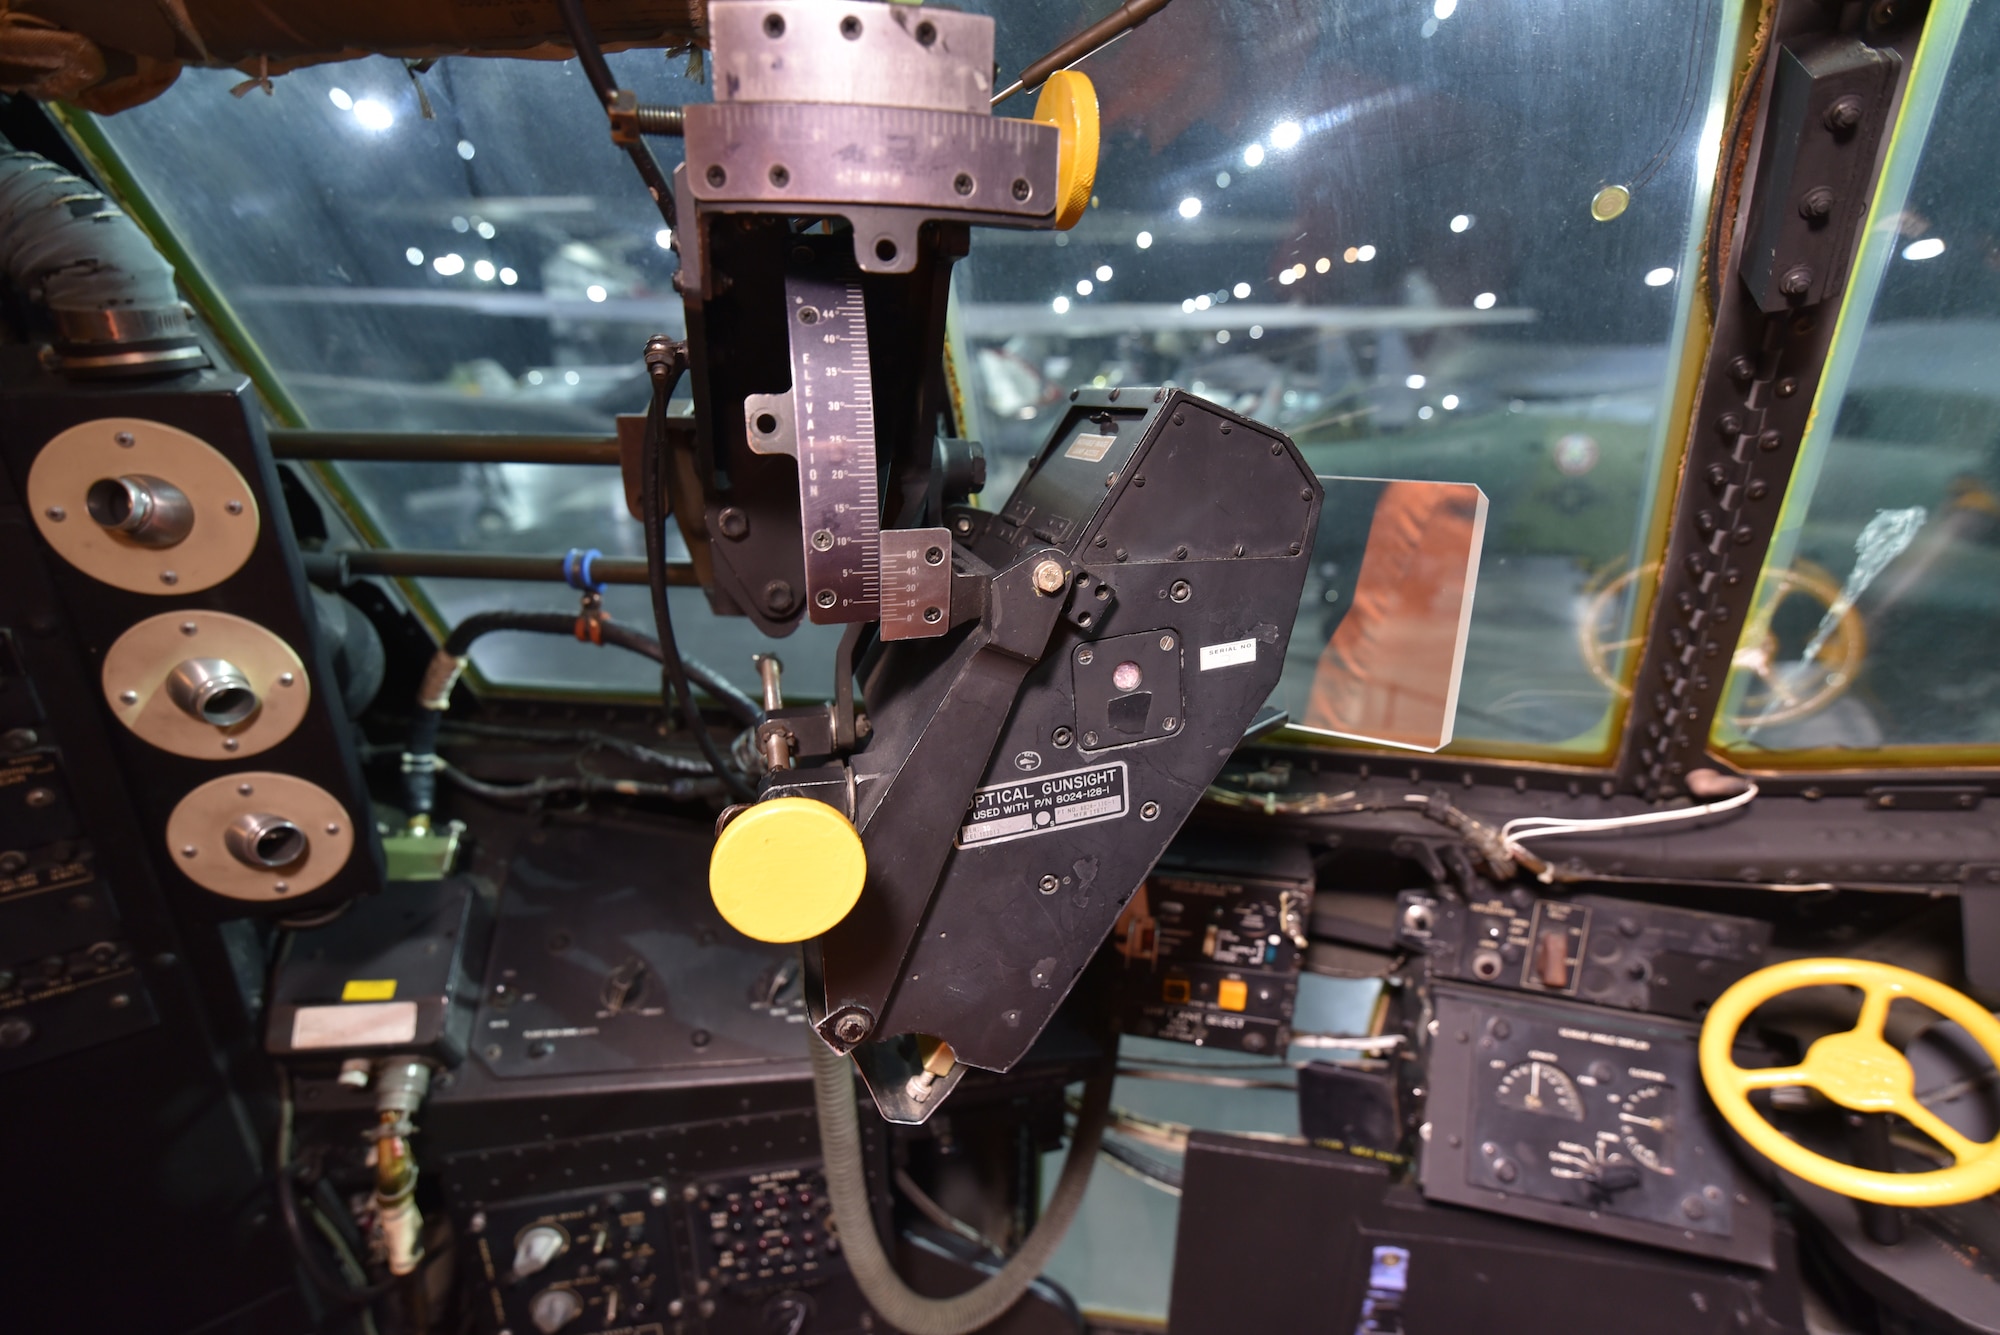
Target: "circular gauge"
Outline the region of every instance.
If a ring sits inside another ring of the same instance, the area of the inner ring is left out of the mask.
[[[1622,1142],[1635,1162],[1657,1173],[1670,1176],[1675,1173],[1671,1163],[1672,1112],[1673,1092],[1668,1086],[1654,1084],[1641,1087],[1626,1097],[1618,1115]]]
[[[1497,1092],[1500,1104],[1530,1112],[1580,1121],[1585,1117],[1582,1099],[1571,1077],[1552,1063],[1536,1060],[1513,1067],[1502,1077]]]

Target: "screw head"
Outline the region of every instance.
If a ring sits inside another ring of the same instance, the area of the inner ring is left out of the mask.
[[[1055,894],[1060,887],[1060,880],[1055,874],[1045,874],[1040,879],[1038,887],[1040,892],[1045,895]]]
[[[139,697],[136,691],[127,690],[120,693],[120,699],[123,704],[132,705],[138,702]]]
[[[936,607],[928,607],[924,610],[923,617],[926,623],[935,625],[942,620],[942,610]]]
[[[818,552],[826,552],[832,548],[835,540],[833,534],[828,530],[822,529],[813,532],[810,539],[812,547]]]
[[[726,538],[739,539],[746,535],[748,530],[748,522],[746,513],[738,507],[724,507],[717,515],[717,528]]]
[[[831,609],[837,601],[837,594],[831,589],[822,589],[815,597],[816,604],[823,609]]]
[[[961,196],[968,196],[972,194],[975,188],[975,180],[969,173],[961,172],[954,177],[953,186],[955,193]]]
[[[49,506],[45,511],[46,517],[52,522],[63,522],[66,518],[66,510],[60,506]]]
[[[1027,202],[1032,194],[1032,185],[1024,178],[1017,178],[1013,181],[1011,189],[1013,197],[1017,202]]]
[[[781,164],[773,164],[767,173],[771,186],[781,189],[788,186],[790,177],[788,168]]]
[[[1175,641],[1173,636],[1169,635],[1161,635],[1159,642],[1159,646],[1162,651],[1172,651],[1175,646]]]
[[[836,1037],[844,1043],[855,1044],[865,1039],[872,1028],[869,1018],[861,1011],[851,1011],[837,1019],[834,1028]]]
[[[1066,747],[1070,745],[1073,739],[1073,730],[1066,726],[1059,726],[1052,733],[1052,743],[1058,747]]]
[[[117,432],[114,438],[117,445],[126,448],[131,448],[136,444],[134,434],[127,432]]]
[[[1141,805],[1140,812],[1141,820],[1149,822],[1156,820],[1160,814],[1160,808],[1158,803],[1149,801]]]
[[[1170,589],[1169,596],[1173,602],[1182,603],[1188,601],[1191,596],[1191,586],[1185,579],[1174,582]]]
[[[225,508],[226,512],[232,515],[241,515],[245,509],[243,501],[233,499],[225,502]]]
[[[1093,731],[1086,731],[1083,735],[1083,742],[1086,747],[1095,747],[1098,742],[1098,735]]]
[[[1064,587],[1067,577],[1061,563],[1053,559],[1044,559],[1037,564],[1033,572],[1033,584],[1037,591],[1045,595],[1051,595],[1059,591]]]
[[[705,178],[711,187],[720,188],[727,183],[727,173],[725,168],[719,164],[712,164],[706,169]]]
[[[1094,652],[1090,646],[1083,646],[1076,652],[1076,661],[1081,665],[1088,665],[1094,661]]]
[[[177,585],[178,581],[178,577],[177,572],[171,570],[161,571],[159,578],[162,583],[169,586]]]

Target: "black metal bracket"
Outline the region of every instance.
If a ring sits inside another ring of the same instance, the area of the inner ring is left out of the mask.
[[[1721,280],[1715,333],[1692,420],[1678,498],[1617,769],[1620,786],[1655,799],[1677,795],[1686,772],[1707,763],[1708,739],[1813,409],[1835,323],[1832,299],[1842,293],[1878,171],[1883,132],[1895,105],[1901,55],[1850,36],[1797,29],[1777,40],[1763,74],[1765,118],[1731,275]]]

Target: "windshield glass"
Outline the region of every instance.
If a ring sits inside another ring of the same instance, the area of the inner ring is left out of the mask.
[[[1715,739],[1750,764],[1964,763],[1963,747],[2000,741],[2000,382],[2000,186],[1991,174],[1992,146],[2000,131],[2000,91],[1990,74],[2000,60],[2000,11],[1970,5],[1954,52],[1949,18],[1941,10],[1916,71],[1820,396],[1763,584],[1761,606],[1739,646],[1727,706],[1719,716]]]
[[[1720,114],[1736,0],[1661,0],[1642,24],[1596,5],[1258,3],[1175,5],[1084,65],[1102,99],[1103,150],[1094,205],[1068,234],[981,231],[955,277],[953,334],[970,433],[987,444],[996,507],[1076,384],[1179,384],[1289,432],[1322,474],[1474,483],[1489,500],[1456,729],[1459,749],[1588,758],[1610,749],[1643,581],[1627,579],[1657,544],[1669,430]],[[235,73],[191,69],[159,100],[86,125],[235,315],[299,419],[314,427],[600,433],[644,403],[637,353],[647,334],[682,329],[668,239],[573,62],[446,60],[414,76],[398,61],[373,59],[300,70],[234,98]],[[615,471],[525,466],[342,465],[337,474],[373,539],[397,546],[558,553],[572,546],[638,553]],[[1358,535],[1326,524],[1277,703],[1309,721],[1316,676],[1355,583]],[[497,636],[475,659],[490,682],[651,690],[650,667],[563,643]],[[1001,66],[1015,70],[1110,6],[1041,0],[996,7]],[[748,687],[760,638],[744,621],[710,617],[698,590],[674,591],[683,644]],[[562,587],[426,581],[420,591],[443,623],[485,606],[573,607]],[[619,81],[650,103],[706,100],[684,57],[637,51],[611,57]],[[793,690],[825,691],[834,634],[808,627],[783,646]],[[612,615],[645,624],[640,591],[612,589]],[[670,167],[679,145],[652,141]]]

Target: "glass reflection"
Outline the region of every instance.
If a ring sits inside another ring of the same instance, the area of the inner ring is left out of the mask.
[[[1929,110],[1928,132],[1904,132],[1888,167],[1817,410],[1764,579],[1758,616],[1739,648],[1716,740],[1750,763],[1924,763],[1937,749],[2000,742],[2000,226],[2000,188],[1991,171],[1992,145],[2000,130],[2000,102],[1990,73],[2000,61],[2000,10],[1967,6],[1954,51],[1946,10],[1926,38],[1925,62],[1907,95],[1916,126]]]

